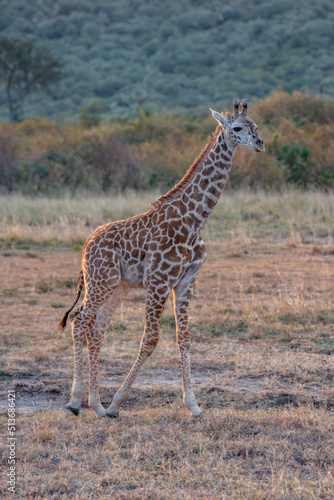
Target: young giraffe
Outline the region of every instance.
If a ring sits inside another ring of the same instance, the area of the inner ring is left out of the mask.
[[[195,417],[203,414],[196,402],[191,383],[190,368],[190,353],[189,310],[195,279],[206,258],[206,251],[200,232],[222,194],[237,146],[242,145],[259,152],[264,150],[264,143],[256,131],[257,126],[248,116],[246,99],[242,100],[243,111],[239,112],[240,101],[235,98],[233,115],[224,115],[212,110],[212,115],[219,123],[210,141],[180,182],[166,194],[154,202],[152,210],[125,220],[106,224],[98,228],[84,245],[81,271],[79,276],[77,296],[73,305],[65,314],[59,326],[64,330],[68,316],[70,316],[74,346],[74,377],[71,401],[66,407],[78,416],[83,394],[83,365],[82,348],[84,335],[86,336],[89,356],[89,403],[99,416],[118,417],[120,407],[127,398],[131,387],[142,365],[154,350],[158,342],[161,317],[167,297],[173,291],[178,343],[182,371],[184,404]],[[141,286],[147,289],[145,328],[137,358],[123,384],[116,393],[110,406],[105,410],[100,401],[98,378],[98,358],[104,335],[113,313],[130,290]],[[85,295],[82,305],[71,313],[79,299],[84,283]]]

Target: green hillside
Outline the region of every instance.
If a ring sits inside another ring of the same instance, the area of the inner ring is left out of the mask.
[[[76,120],[81,111],[92,103],[93,113],[129,117],[137,116],[140,108],[165,112],[194,113],[207,113],[207,107],[222,107],[235,96],[261,98],[279,86],[288,93],[296,89],[334,97],[334,3],[329,0],[287,1],[234,0],[228,1],[216,0],[205,2],[198,0],[119,0],[115,3],[108,0],[78,0],[38,1],[12,0],[1,7],[0,31],[9,35],[36,36],[40,44],[63,60],[65,74],[60,84],[55,88],[52,96],[31,96],[25,107],[25,116],[40,115],[59,120],[65,119]],[[8,119],[3,88],[0,97],[0,120]]]

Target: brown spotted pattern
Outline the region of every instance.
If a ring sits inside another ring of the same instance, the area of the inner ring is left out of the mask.
[[[206,251],[200,232],[222,194],[238,143],[254,148],[254,141],[260,140],[256,132],[256,125],[247,116],[236,113],[232,116],[225,116],[212,112],[219,124],[210,142],[177,186],[156,201],[152,210],[132,218],[103,225],[94,232],[84,245],[77,300],[84,282],[85,296],[82,305],[69,314],[74,346],[74,377],[71,400],[67,408],[78,414],[83,394],[83,361],[82,352],[83,338],[87,339],[89,358],[89,403],[99,416],[118,416],[119,408],[128,396],[131,387],[142,365],[154,350],[159,340],[160,323],[165,303],[169,294],[173,292],[178,342],[182,371],[184,402],[194,416],[203,415],[196,402],[192,388],[190,372],[190,348],[189,309],[196,277],[206,257]],[[145,327],[138,355],[123,384],[116,393],[110,406],[105,410],[100,402],[99,391],[98,358],[104,335],[114,311],[131,289],[143,286],[147,289]],[[236,122],[242,129],[243,133],[234,131]],[[64,317],[61,326],[65,326],[68,313],[72,310],[73,306]]]

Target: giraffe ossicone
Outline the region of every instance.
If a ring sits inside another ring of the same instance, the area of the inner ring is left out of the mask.
[[[218,125],[211,139],[180,182],[165,195],[157,199],[150,211],[125,220],[109,223],[99,227],[88,239],[84,245],[76,299],[72,306],[65,314],[59,325],[61,329],[65,328],[68,316],[71,323],[74,351],[74,376],[71,399],[67,407],[78,416],[84,391],[83,380],[83,338],[87,339],[89,362],[89,403],[99,417],[106,416],[117,417],[122,404],[127,398],[131,387],[142,365],[154,350],[159,340],[160,322],[168,294],[173,293],[177,340],[181,362],[184,404],[194,416],[201,416],[202,412],[196,402],[191,383],[189,311],[195,280],[205,260],[206,250],[200,232],[223,192],[237,147],[241,144],[258,152],[264,151],[264,142],[258,135],[256,123],[248,117],[247,100],[234,99],[233,104],[233,115],[211,111]],[[128,375],[114,396],[111,405],[105,410],[100,401],[98,367],[99,355],[104,336],[113,313],[132,288],[145,288],[147,292],[144,331],[138,355]],[[80,296],[84,284],[85,294],[82,305],[74,310]],[[243,109],[239,113],[240,103]]]

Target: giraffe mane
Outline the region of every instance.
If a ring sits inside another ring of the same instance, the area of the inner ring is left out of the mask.
[[[158,198],[158,199],[151,203],[155,209],[159,208],[164,203],[176,198],[180,193],[183,189],[187,187],[193,179],[198,169],[202,164],[206,157],[209,153],[214,145],[217,138],[222,129],[222,125],[218,125],[215,130],[206,146],[199,155],[178,184],[177,184],[170,190],[164,195]]]

